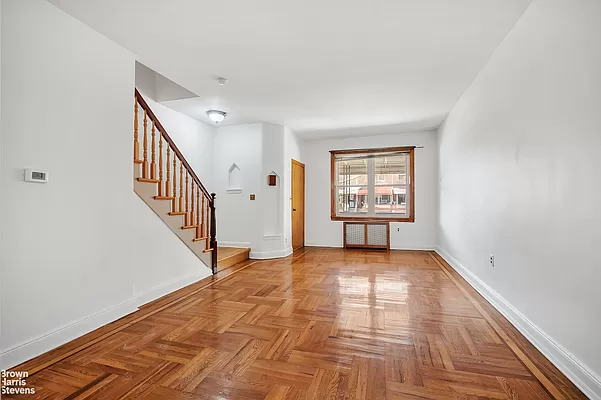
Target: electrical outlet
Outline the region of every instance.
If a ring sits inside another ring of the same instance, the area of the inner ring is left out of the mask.
[[[490,266],[494,268],[495,266],[495,262],[494,255],[492,254],[489,255],[489,260]]]

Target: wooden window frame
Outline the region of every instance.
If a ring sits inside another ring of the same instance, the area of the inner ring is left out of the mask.
[[[402,222],[415,223],[415,181],[414,177],[415,173],[415,159],[414,155],[415,146],[408,147],[396,147],[346,150],[330,150],[331,168],[331,221],[372,221]],[[409,215],[405,217],[369,216],[364,217],[346,216],[338,216],[336,204],[336,165],[335,161],[336,155],[345,154],[360,154],[383,153],[393,153],[404,152],[409,154],[409,178],[408,191],[410,194]]]

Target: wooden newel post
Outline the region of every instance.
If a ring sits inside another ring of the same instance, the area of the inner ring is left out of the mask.
[[[216,224],[215,201],[216,193],[211,193],[212,200],[210,204],[211,216],[210,227],[211,225],[210,234],[210,248],[212,248],[212,270],[213,274],[217,273],[217,252],[216,229]]]

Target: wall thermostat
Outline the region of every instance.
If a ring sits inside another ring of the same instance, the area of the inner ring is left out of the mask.
[[[31,169],[25,169],[25,180],[26,182],[47,183],[48,181],[48,172]]]

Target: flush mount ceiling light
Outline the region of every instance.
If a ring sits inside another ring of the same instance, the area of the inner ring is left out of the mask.
[[[217,124],[220,122],[222,122],[227,114],[226,112],[218,110],[210,110],[206,112],[210,120]]]

